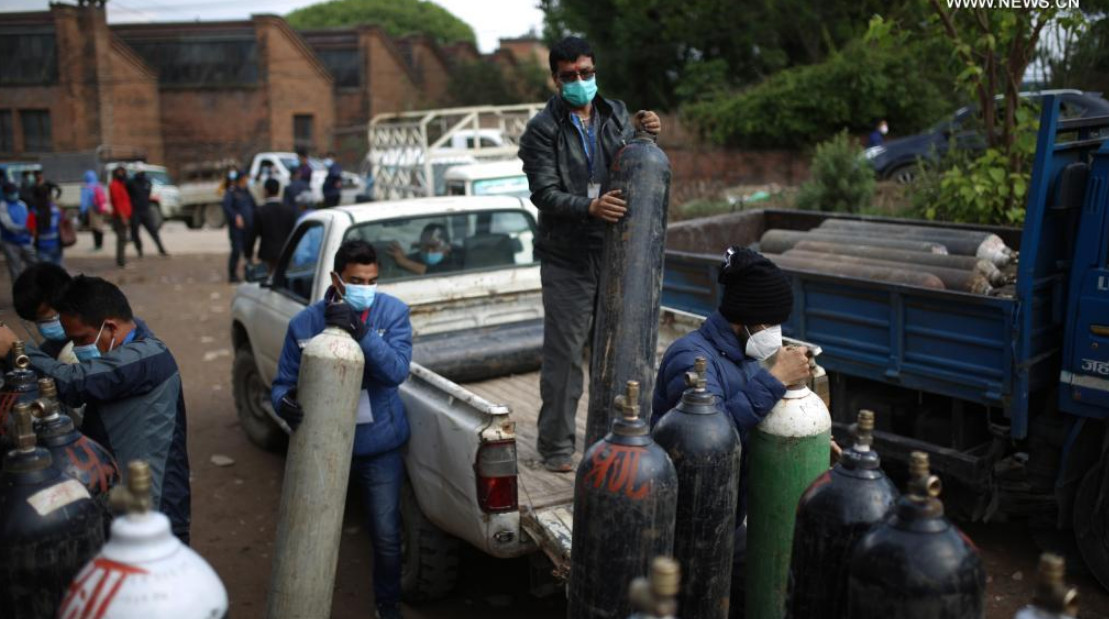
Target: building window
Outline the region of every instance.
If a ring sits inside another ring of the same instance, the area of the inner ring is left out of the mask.
[[[33,85],[43,85],[56,83],[58,79],[58,65],[54,30],[50,28],[20,28],[20,32],[5,32],[0,38],[0,56],[3,60],[0,64],[0,86]]]
[[[48,110],[20,110],[19,114],[21,122],[23,135],[23,150],[27,152],[52,152],[52,140],[50,115]]]
[[[14,138],[13,115],[11,110],[0,110],[0,152],[14,152]]]
[[[313,134],[313,115],[303,115],[297,114],[293,118],[294,147],[307,149],[310,151],[314,147]]]

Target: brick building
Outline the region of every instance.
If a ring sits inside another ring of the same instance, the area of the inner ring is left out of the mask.
[[[163,160],[164,150],[159,115],[160,97],[156,71],[142,60],[108,28],[103,9],[54,4],[48,12],[6,13],[0,21],[0,124],[0,158],[30,159],[43,152],[91,150],[103,144],[131,147],[145,151],[151,160]]]
[[[335,149],[349,166],[359,161],[366,152],[366,125],[375,114],[446,106],[452,68],[463,62],[487,62],[508,72],[514,64],[513,54],[533,55],[542,45],[532,38],[502,40],[502,50],[484,57],[470,44],[439,45],[427,36],[391,37],[378,26],[293,31],[281,17],[260,14],[240,21],[126,24],[107,26],[103,7],[51,4],[48,12],[0,13],[0,159],[34,159],[41,153],[129,147],[145,152],[149,161],[166,164],[176,174],[187,164],[236,158],[246,164],[256,151],[304,148],[316,153]]]

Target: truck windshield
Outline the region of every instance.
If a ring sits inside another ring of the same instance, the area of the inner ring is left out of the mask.
[[[167,171],[150,170],[146,170],[146,176],[150,179],[153,184],[162,185],[172,185],[173,182]]]
[[[485,179],[477,180],[473,181],[473,191],[474,195],[509,195],[526,198],[530,197],[530,193],[527,176],[522,174],[508,177]]]
[[[295,157],[282,157],[280,160],[283,166],[290,172],[295,172],[299,165],[299,159]],[[308,158],[308,163],[312,170],[317,171],[322,170],[326,170],[326,167],[321,160],[314,158]]]
[[[344,240],[361,239],[371,243],[377,250],[381,282],[454,274],[473,271],[531,265],[535,263],[533,248],[535,236],[535,221],[526,211],[511,210],[455,214],[451,213],[437,215],[370,222],[354,226],[347,231]]]

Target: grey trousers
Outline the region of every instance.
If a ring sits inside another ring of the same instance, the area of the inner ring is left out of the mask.
[[[0,242],[0,246],[4,255],[12,282],[20,275],[25,268],[37,262],[37,255],[33,246],[29,245],[19,245],[12,243],[4,242]]]
[[[590,252],[588,260],[577,268],[570,267],[543,261],[541,265],[542,297],[544,309],[544,335],[540,381],[541,408],[539,412],[537,450],[544,459],[571,456],[575,449],[575,421],[578,403],[583,393],[583,359],[585,346],[592,331],[600,271],[600,252]]]

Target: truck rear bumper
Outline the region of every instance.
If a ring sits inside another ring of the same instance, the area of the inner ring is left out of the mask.
[[[554,576],[561,580],[567,579],[571,564],[572,527],[573,523],[572,505],[557,505],[537,510],[528,510],[521,512],[521,527],[551,560],[554,565]]]

